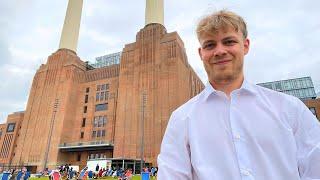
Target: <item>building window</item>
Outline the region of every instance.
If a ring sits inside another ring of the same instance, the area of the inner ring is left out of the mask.
[[[94,117],[93,126],[96,127],[105,127],[105,126],[107,122],[107,116],[96,116]]]
[[[103,101],[104,99],[104,92],[101,92],[100,97],[100,101]]]
[[[89,93],[89,87],[86,88],[86,93]]]
[[[98,127],[103,127],[103,123],[102,118],[104,117],[100,116],[98,122]]]
[[[104,115],[102,120],[103,122],[102,121],[103,127],[106,125],[107,121],[107,117],[105,116]]]
[[[84,138],[84,132],[81,132],[80,137],[81,139]]]
[[[7,127],[7,132],[14,132],[15,127],[15,123],[9,123]]]
[[[105,137],[105,130],[102,130],[101,135],[103,137]]]
[[[283,84],[283,90],[289,90],[290,88],[290,83],[288,81],[284,81]]]
[[[108,99],[109,91],[108,93],[109,88],[109,84],[103,84],[101,85],[97,85],[97,90],[98,92],[96,94],[96,101],[101,101],[106,100]],[[100,91],[102,92],[99,92]]]
[[[96,127],[98,127],[98,122],[99,118],[98,120],[99,117],[95,117],[93,126]]]
[[[98,130],[97,133],[97,137],[100,137],[101,135],[101,130]]]
[[[280,82],[276,82],[275,85],[275,87],[277,91],[281,91],[282,90],[281,83]]]
[[[311,107],[309,108],[312,113],[317,117],[316,111],[315,107]]]
[[[105,100],[108,100],[109,92],[107,90],[105,93]]]
[[[82,127],[85,127],[86,119],[87,118],[83,118],[82,123]]]
[[[98,89],[97,87],[97,91],[101,91],[108,90],[109,88],[109,84],[103,84],[99,87],[102,87],[98,90]]]
[[[81,161],[81,154],[77,154],[77,161]]]
[[[96,101],[99,101],[100,95],[99,91],[97,94],[96,92]]]
[[[302,81],[301,79],[302,86],[303,88],[307,88],[308,87],[307,84],[306,80],[304,78]]]
[[[96,131],[92,131],[92,138],[95,138],[96,136]]]
[[[313,87],[313,84],[311,78],[309,78],[306,80],[307,82],[308,87]]]
[[[109,95],[109,91],[100,91],[102,92],[97,92],[96,95],[96,101],[101,101],[108,100]]]
[[[106,84],[103,84],[101,87],[101,91],[105,90],[106,88]]]
[[[109,104],[105,103],[103,104],[99,104],[95,106],[95,111],[102,111],[107,110],[107,105]]]
[[[84,113],[87,113],[87,106],[84,106]]]
[[[88,95],[85,95],[85,103],[88,103]]]

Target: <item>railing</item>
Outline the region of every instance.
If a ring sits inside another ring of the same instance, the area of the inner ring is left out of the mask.
[[[64,143],[59,145],[59,148],[64,148],[81,147],[88,147],[105,146],[114,146],[112,142],[106,141],[90,141],[86,142],[80,142]]]

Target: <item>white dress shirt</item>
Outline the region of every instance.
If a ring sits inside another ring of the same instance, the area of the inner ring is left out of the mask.
[[[294,97],[249,83],[245,79],[240,89],[234,90],[228,99],[225,93],[216,90],[208,83],[203,91],[173,112],[170,118],[161,146],[161,151],[158,157],[158,180],[236,180],[240,179],[247,180],[302,180],[320,179],[320,126],[318,120],[300,100]]]

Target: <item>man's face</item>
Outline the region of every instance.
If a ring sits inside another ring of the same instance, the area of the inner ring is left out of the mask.
[[[220,30],[213,34],[205,34],[200,37],[200,43],[199,54],[204,64],[205,69],[208,75],[208,78],[211,83],[216,82],[214,83],[230,82],[235,79],[243,77],[243,63],[244,55],[248,54],[249,46],[249,40],[243,38],[242,32],[236,32],[233,28],[228,28],[224,30]]]

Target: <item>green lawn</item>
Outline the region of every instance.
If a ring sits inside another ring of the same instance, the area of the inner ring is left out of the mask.
[[[46,177],[38,177],[40,178],[36,177],[32,177],[28,179],[31,180],[48,180],[50,178]]]

